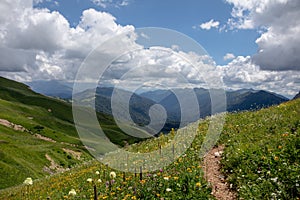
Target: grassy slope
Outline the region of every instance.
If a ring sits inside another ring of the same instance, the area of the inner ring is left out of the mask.
[[[299,161],[299,125],[300,99],[255,112],[245,112],[228,115],[219,143],[226,145],[222,163],[224,172],[233,186],[238,192],[239,197],[246,199],[297,199],[300,193],[299,188],[299,176],[300,172]],[[76,199],[88,199],[93,197],[93,186],[86,182],[87,178],[102,179],[102,183],[96,183],[100,195],[100,199],[117,197],[118,199],[135,197],[145,199],[155,199],[163,197],[167,199],[211,199],[209,186],[204,180],[201,165],[202,159],[197,156],[209,123],[205,121],[199,124],[197,137],[186,154],[161,172],[155,172],[156,177],[151,176],[146,178],[141,182],[131,174],[126,174],[126,182],[123,181],[122,173],[118,172],[115,182],[110,189],[105,187],[105,181],[109,181],[108,174],[111,170],[101,164],[94,162],[65,173],[53,176],[47,179],[35,181],[33,186],[29,187],[29,191],[26,195],[26,187],[20,186],[9,190],[3,191],[0,195],[5,196],[9,199],[17,199],[24,195],[32,199],[36,199],[40,196],[44,198],[58,199],[67,198],[68,192],[73,188],[77,192]],[[130,151],[145,151],[157,148],[157,143],[164,144],[173,136],[171,134],[154,140],[149,140],[130,147]],[[166,188],[171,188],[173,192],[166,192]],[[100,175],[95,174],[96,170],[100,170]],[[168,176],[168,181],[163,179]]]
[[[29,176],[36,178],[40,178],[48,174],[43,171],[43,167],[51,165],[45,156],[46,152],[58,164],[65,168],[91,159],[91,157],[85,149],[80,141],[76,130],[73,124],[71,105],[58,99],[49,98],[31,91],[26,85],[0,77],[0,119],[5,119],[15,124],[21,125],[26,128],[30,132],[22,132],[0,125],[0,189],[8,187],[22,183],[25,178]],[[98,116],[105,132],[110,138],[114,138],[113,142],[122,145],[124,139],[132,143],[136,141],[121,132],[114,124],[112,119],[108,116],[100,114]],[[67,148],[82,153],[82,158],[80,161],[72,157],[63,151],[62,148]],[[37,133],[57,141],[57,143],[53,143],[41,140],[33,136]]]
[[[239,191],[239,196],[245,199],[249,199],[249,197],[256,199],[295,199],[300,197],[300,100],[298,99],[267,109],[263,109],[256,112],[246,112],[229,115],[227,119],[227,124],[224,129],[220,142],[226,145],[223,159],[222,161],[224,173],[228,176],[228,179],[234,188]]]

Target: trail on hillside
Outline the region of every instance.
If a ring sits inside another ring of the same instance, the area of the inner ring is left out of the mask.
[[[230,189],[229,185],[225,180],[225,179],[224,175],[220,172],[221,167],[220,163],[221,157],[221,155],[224,149],[224,146],[217,146],[219,147],[215,147],[211,150],[208,153],[204,158],[203,165],[204,172],[206,180],[212,185],[212,194],[216,199],[221,200],[233,200],[237,199],[236,196],[235,192]]]

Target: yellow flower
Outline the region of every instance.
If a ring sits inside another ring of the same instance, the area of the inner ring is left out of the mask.
[[[132,196],[131,199],[136,200],[137,199],[136,196]]]
[[[274,160],[278,161],[280,159],[276,156],[275,155]]]
[[[282,149],[282,146],[278,146],[278,149]]]
[[[180,178],[178,177],[174,177],[173,176],[174,180],[178,180]]]
[[[196,185],[196,187],[201,187],[201,183],[199,182],[197,182]]]
[[[26,185],[33,185],[33,181],[32,178],[29,177],[25,179],[23,183]]]

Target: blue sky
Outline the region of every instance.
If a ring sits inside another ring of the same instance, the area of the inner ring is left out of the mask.
[[[207,78],[213,78],[212,75],[217,76],[224,84],[225,89],[231,89],[235,90],[247,88],[270,91],[292,98],[300,89],[300,8],[300,0],[194,0],[60,0],[5,0],[0,2],[0,75],[12,79],[23,82],[42,80],[57,80],[69,82],[73,82],[82,64],[93,49],[123,33],[135,34],[138,27],[156,27],[167,28],[184,34],[196,41],[205,49],[215,62],[210,67],[202,65],[204,57],[194,52],[186,52],[182,49],[176,47],[168,48],[193,61]],[[172,73],[180,73],[196,87],[202,87],[202,81],[196,75],[194,71],[175,57],[169,55],[163,50],[159,51],[146,48],[135,55],[127,55],[136,58],[131,60],[123,60],[124,65],[119,67],[120,71],[111,78],[112,83],[121,81],[113,78],[133,66],[154,64],[159,65],[165,64],[164,69],[156,69],[164,73],[141,71],[134,73],[136,84],[141,84],[145,75],[150,80],[144,84],[150,85],[172,83],[176,85],[180,85],[177,79],[172,79]],[[115,56],[120,51],[120,47],[112,43],[107,58]],[[139,45],[138,41],[132,37],[132,44]]]
[[[117,6],[114,4],[108,4],[105,8],[94,4],[92,1],[86,0],[57,0],[58,4],[51,1],[45,1],[35,6],[42,8],[46,7],[52,11],[57,10],[68,19],[71,25],[76,26],[79,22],[83,11],[89,8],[93,8],[97,10],[110,13],[115,17],[118,24],[125,25],[133,25],[137,28],[146,27],[159,27],[172,29],[185,34],[192,38],[201,44],[217,63],[221,65],[229,63],[222,58],[229,52],[237,56],[242,56],[253,55],[258,50],[255,41],[259,36],[258,30],[220,30],[216,27],[209,30],[202,30],[199,25],[213,19],[220,22],[220,27],[226,25],[227,21],[231,16],[231,11],[233,6],[221,0],[207,0],[203,1],[195,0],[182,1],[166,0],[130,0],[127,6]]]

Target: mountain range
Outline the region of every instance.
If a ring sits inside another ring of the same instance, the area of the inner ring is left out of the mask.
[[[183,126],[200,118],[204,118],[211,115],[211,100],[210,93],[212,92],[218,95],[222,91],[216,90],[208,90],[203,88],[185,89],[161,90],[157,90],[149,91],[138,94],[117,88],[107,87],[99,87],[95,90],[87,90],[75,95],[74,100],[82,102],[84,105],[91,106],[94,101],[95,103],[96,110],[106,114],[113,115],[111,103],[113,94],[118,96],[114,102],[117,108],[113,108],[119,116],[118,117],[126,121],[131,121],[126,114],[128,110],[133,122],[142,126],[147,126],[150,122],[149,109],[153,108],[153,112],[160,112],[163,111],[152,106],[158,104],[163,107],[166,113],[166,122],[160,131],[163,132],[169,132],[171,128],[176,128]],[[244,89],[243,90],[231,91],[225,92],[227,104],[227,111],[231,112],[247,110],[256,110],[274,105],[276,105],[289,100],[283,96],[262,90]],[[190,93],[194,93],[197,100],[197,106],[199,107],[200,113],[195,112],[194,107],[189,105],[193,97]],[[188,104],[183,112],[188,113],[187,121],[182,121],[182,115],[181,110],[182,104]],[[155,126],[161,126],[161,124]],[[180,99],[177,98],[179,95]]]

